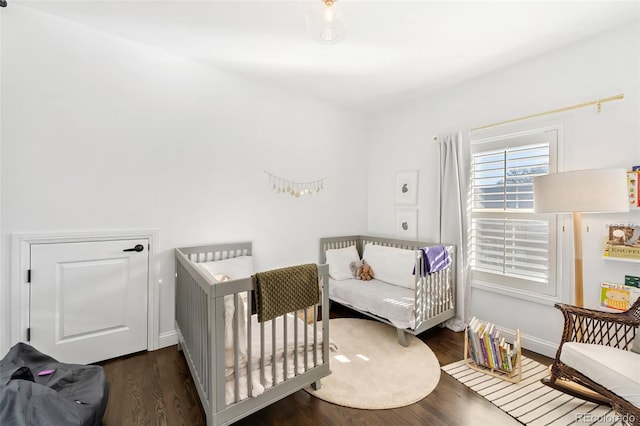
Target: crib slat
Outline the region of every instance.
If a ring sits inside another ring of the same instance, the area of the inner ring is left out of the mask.
[[[247,319],[246,317],[247,323],[247,372],[247,395],[252,398],[253,394],[253,378],[252,373],[253,371],[252,360],[252,296],[251,291],[246,293],[247,299],[247,313],[246,311]]]
[[[314,367],[318,365],[317,352],[317,340],[318,335],[317,324],[317,305],[314,305],[313,326],[313,363]]]
[[[442,285],[441,276],[443,274],[437,273],[433,274],[432,284],[434,289],[434,296],[433,307],[434,315],[441,313],[442,296],[443,296],[442,292],[442,288],[441,283]]]
[[[277,318],[275,318],[271,320],[272,330],[272,347],[271,345],[272,353],[272,386],[275,386],[277,382],[276,379],[276,322]]]
[[[423,266],[424,264],[423,259],[423,255],[422,251],[418,250],[415,257],[415,289],[414,296],[415,310],[417,322],[422,320],[424,316],[424,306],[423,299],[424,295],[423,286]]]
[[[207,307],[208,299],[205,293],[201,290],[194,280],[194,286],[196,297],[199,301],[199,303],[196,302],[198,313],[196,316],[198,323],[194,325],[194,329],[198,329],[197,340],[196,344],[199,349],[200,370],[203,375],[203,380],[206,381],[206,378],[210,376],[208,359],[209,353],[209,346],[206,345],[207,339],[207,330],[208,318],[207,313],[208,305]],[[208,395],[210,391],[209,386],[207,382],[206,388]]]
[[[284,341],[283,350],[283,381],[287,380],[287,375],[288,359],[287,361],[288,356],[288,352],[287,329],[288,325],[287,318],[288,314],[284,314],[282,318],[283,318],[283,343]]]
[[[261,322],[260,325],[260,378],[262,386],[266,385],[265,361],[265,341],[264,322]]]
[[[201,358],[202,366],[205,376],[203,376],[203,381],[207,382],[206,387],[208,396],[215,391],[212,388],[212,384],[206,379],[211,377],[213,367],[210,361],[213,354],[212,353],[211,344],[212,334],[210,328],[211,319],[209,318],[210,312],[210,304],[213,304],[208,295],[204,290],[200,289],[198,284],[194,280],[194,284],[198,290],[201,301],[201,306],[200,304],[202,322],[197,325],[201,333],[198,339],[202,352]]]
[[[306,308],[304,311],[304,366],[304,371],[308,370],[308,316],[308,311]]]
[[[431,275],[426,275],[427,295],[427,301],[426,299],[427,307],[427,318],[433,317],[435,313],[434,309],[435,301],[437,297],[436,292],[438,287],[434,284],[435,280]]]
[[[294,354],[293,352],[294,360],[294,377],[299,374],[298,373],[298,349],[297,351],[298,345],[298,314],[299,310],[294,313],[295,316],[294,321]]]
[[[442,286],[441,275],[443,275],[439,273],[435,273],[437,274],[432,274],[434,283],[434,299],[435,297],[434,306],[434,314],[437,314],[441,312],[442,302],[443,297],[442,290]]]
[[[219,410],[226,406],[225,395],[225,331],[224,304],[224,297],[219,297],[212,300],[213,312],[210,314],[214,316],[211,326],[215,328],[212,332],[215,337],[212,347],[214,352],[210,354],[211,370],[211,374],[212,386],[211,393],[215,400],[214,406]]]
[[[240,400],[239,381],[240,383],[239,372],[239,307],[238,305],[239,297],[238,293],[233,294],[234,315],[233,320],[234,324],[233,325],[234,359],[234,394],[235,398],[234,401],[237,402]]]
[[[442,273],[438,274],[439,286],[439,292],[440,302],[438,306],[439,306],[439,313],[441,313],[445,311],[446,310],[447,294],[445,290],[445,283],[444,279],[446,276],[446,272],[442,271]]]
[[[437,278],[438,280],[438,286],[439,290],[438,295],[439,296],[438,307],[439,313],[445,312],[446,308],[446,302],[447,298],[446,287],[445,276],[446,278],[446,272],[440,270]]]

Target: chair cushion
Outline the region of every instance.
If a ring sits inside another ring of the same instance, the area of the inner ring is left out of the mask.
[[[640,355],[631,351],[614,348],[602,345],[568,342],[563,345],[560,360],[565,364],[588,377],[595,382],[603,386],[634,405],[640,408]]]
[[[632,344],[631,352],[632,351],[640,354],[640,330],[636,330],[636,334]]]

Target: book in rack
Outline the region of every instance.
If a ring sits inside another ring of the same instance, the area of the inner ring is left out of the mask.
[[[464,351],[465,364],[470,368],[513,383],[519,382],[522,377],[520,335],[520,331],[516,330],[515,342],[511,343],[507,342],[495,325],[489,322],[482,322],[474,316],[465,330]]]

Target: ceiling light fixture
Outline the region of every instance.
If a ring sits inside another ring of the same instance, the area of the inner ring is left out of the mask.
[[[310,2],[305,2],[306,6],[305,16],[309,33],[315,38],[319,36],[322,42],[328,44],[333,44],[341,41],[344,37],[346,31],[346,27],[344,21],[344,0],[313,0]]]
[[[322,40],[327,43],[335,43],[338,37],[338,33],[334,27],[335,15],[334,6],[335,0],[323,0],[325,5],[323,16],[324,22],[323,28],[320,34]]]

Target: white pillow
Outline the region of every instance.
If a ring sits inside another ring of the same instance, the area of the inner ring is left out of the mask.
[[[326,261],[329,265],[329,275],[335,280],[344,280],[354,278],[350,266],[351,262],[357,261],[361,260],[355,246],[349,246],[349,247],[338,249],[332,249],[326,250]]]
[[[413,272],[415,264],[416,254],[413,250],[402,249],[391,247],[376,245],[370,243],[365,245],[363,256],[363,260],[370,265],[375,279],[391,284],[411,289],[415,289],[415,279]]]
[[[224,281],[223,277],[225,276],[229,279],[236,279],[250,277],[254,272],[253,261],[252,256],[240,256],[232,258],[215,261],[195,263],[207,278],[209,278],[214,282]]]

